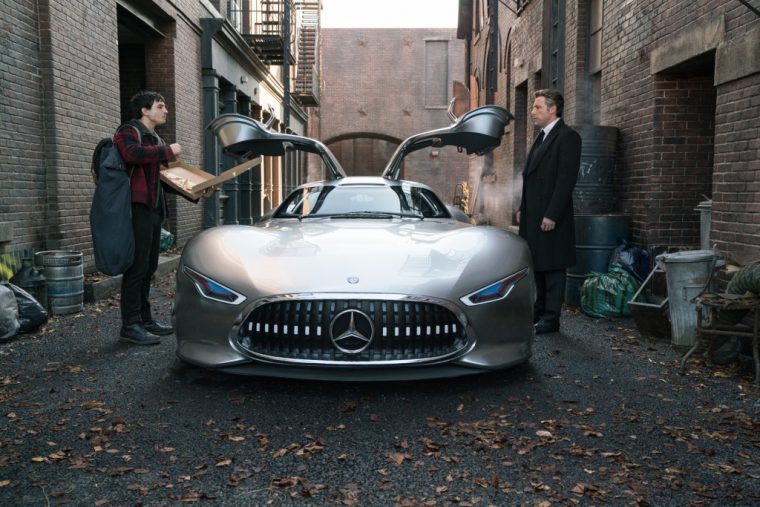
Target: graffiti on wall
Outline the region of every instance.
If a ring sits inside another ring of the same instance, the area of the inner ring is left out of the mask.
[[[21,267],[21,255],[18,251],[14,253],[10,253],[0,254],[0,280],[5,281],[9,281],[17,270]]]

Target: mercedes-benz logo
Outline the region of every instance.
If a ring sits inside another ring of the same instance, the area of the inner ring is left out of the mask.
[[[347,354],[359,354],[368,348],[371,343],[373,338],[374,328],[372,321],[366,313],[356,309],[348,309],[343,311],[334,317],[330,325],[330,335],[332,342],[337,349]]]

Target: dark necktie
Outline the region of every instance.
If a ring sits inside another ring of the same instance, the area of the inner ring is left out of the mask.
[[[526,164],[526,167],[529,167],[532,158],[535,152],[541,144],[544,138],[545,134],[543,128],[539,133],[534,142],[529,152]]]

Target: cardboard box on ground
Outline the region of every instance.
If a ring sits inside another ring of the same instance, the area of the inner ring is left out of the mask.
[[[160,174],[161,180],[179,192],[191,199],[196,199],[200,198],[205,190],[211,187],[215,187],[226,181],[239,175],[257,165],[261,164],[261,158],[257,157],[237,165],[215,176],[198,168],[182,162],[173,162],[166,166],[162,166]]]

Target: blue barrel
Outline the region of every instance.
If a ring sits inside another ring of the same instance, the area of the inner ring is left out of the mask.
[[[75,313],[83,310],[84,280],[82,259],[84,255],[80,252],[64,251],[42,251],[35,254],[35,264],[43,269],[47,283],[47,295],[48,311],[51,315],[55,315]]]
[[[614,175],[618,136],[619,131],[616,127],[594,126],[580,126],[574,128],[579,134],[582,140],[581,159],[577,182],[573,194],[574,209],[576,213],[587,214],[603,214],[615,212],[616,202],[614,191]]]
[[[630,240],[630,217],[626,215],[614,214],[575,214],[576,264],[567,270],[565,297],[566,304],[577,307],[581,307],[581,289],[588,273],[593,272],[607,273],[609,262],[615,248],[624,240]]]

